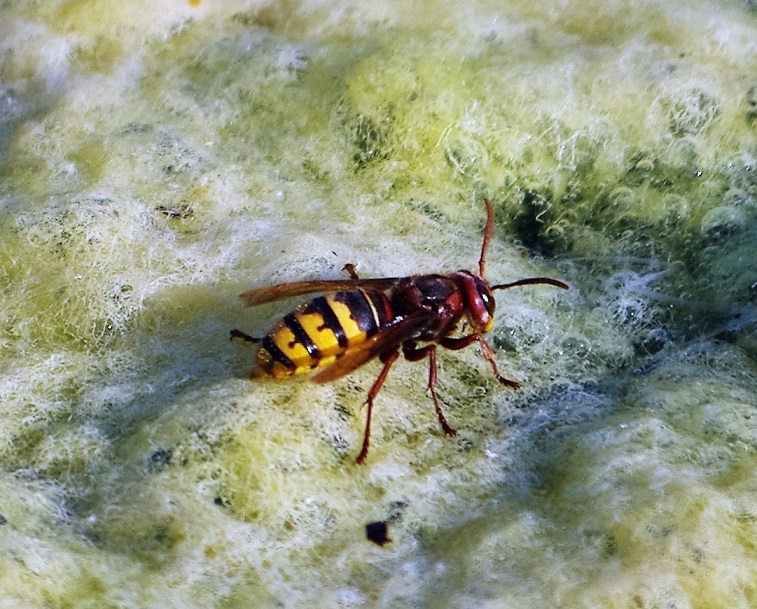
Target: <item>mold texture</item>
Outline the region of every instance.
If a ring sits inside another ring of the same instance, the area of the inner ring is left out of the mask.
[[[757,397],[757,14],[752,2],[703,0],[606,1],[328,2],[54,0],[0,3],[0,567],[0,596],[7,607],[458,607],[684,608],[757,607]],[[491,342],[503,374],[524,384],[518,393],[499,387],[476,348],[441,354],[438,391],[456,438],[443,437],[426,391],[426,364],[397,363],[376,402],[371,453],[365,466],[354,465],[363,431],[365,393],[381,368],[374,362],[334,384],[249,382],[254,348],[228,339],[231,327],[261,336],[295,301],[243,309],[236,294],[275,282],[337,277],[348,262],[364,277],[477,269],[485,196],[493,201],[497,218],[486,274],[496,284],[542,274],[567,281],[571,292],[533,287],[499,292]]]

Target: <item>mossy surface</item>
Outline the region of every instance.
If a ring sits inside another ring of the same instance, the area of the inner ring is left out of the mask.
[[[757,605],[757,512],[753,504],[757,458],[757,119],[755,115],[757,14],[749,1],[547,2],[400,3],[191,1],[162,3],[63,1],[0,4],[0,548],[0,598],[22,607],[536,607],[745,608]],[[363,400],[380,367],[375,362],[330,385],[247,381],[254,348],[228,339],[231,327],[260,335],[296,302],[242,309],[236,294],[257,285],[337,276],[348,261],[365,277],[476,269],[487,196],[495,205],[496,225],[486,269],[492,283],[545,274],[570,283],[570,293],[542,286],[497,292],[497,318],[490,340],[503,373],[524,384],[517,393],[498,386],[476,348],[440,354],[438,393],[457,437],[443,437],[426,388],[426,364],[396,363],[377,402],[368,464],[355,466],[364,424]],[[380,547],[365,538],[365,525],[386,520],[391,542]]]

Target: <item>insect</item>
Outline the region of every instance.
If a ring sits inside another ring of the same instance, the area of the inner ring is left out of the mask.
[[[491,348],[483,335],[492,328],[495,308],[494,291],[525,285],[546,284],[565,289],[569,287],[561,281],[545,277],[534,277],[492,286],[484,279],[486,255],[493,229],[494,214],[491,202],[485,198],[487,216],[477,274],[464,270],[448,274],[431,274],[384,278],[360,279],[353,264],[344,266],[351,278],[287,283],[252,289],[239,296],[247,307],[318,292],[323,294],[299,306],[276,323],[264,338],[254,338],[238,330],[231,330],[231,337],[260,343],[250,378],[279,378],[314,371],[313,381],[319,383],[333,382],[377,357],[384,366],[367,394],[367,412],[362,448],[355,462],[363,463],[368,455],[373,404],[400,352],[411,362],[427,358],[429,363],[428,387],[440,425],[447,436],[454,436],[457,432],[447,423],[436,392],[437,373],[436,346],[456,351],[477,342],[499,383],[515,390],[520,384],[501,375]],[[459,327],[462,321],[467,322],[461,334]]]

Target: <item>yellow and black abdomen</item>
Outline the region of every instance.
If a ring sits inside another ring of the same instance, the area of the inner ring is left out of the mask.
[[[301,305],[276,323],[269,333],[262,339],[251,377],[280,377],[303,373],[332,363],[349,349],[361,343],[392,321],[393,315],[389,301],[382,291],[355,289],[326,294]]]

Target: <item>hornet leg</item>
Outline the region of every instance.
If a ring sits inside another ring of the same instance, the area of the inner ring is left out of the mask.
[[[459,350],[471,344],[477,340],[482,348],[483,355],[492,368],[493,372],[499,383],[513,389],[518,389],[521,385],[517,382],[506,378],[500,373],[493,353],[489,345],[481,334],[475,333],[458,338],[443,337],[439,343],[445,348],[452,350]]]
[[[403,354],[408,361],[418,361],[427,355],[429,358],[429,373],[428,388],[431,394],[438,419],[445,435],[452,436],[456,435],[457,431],[449,425],[441,408],[435,389],[437,377],[436,354],[436,345],[432,344],[418,349],[413,342],[406,342],[403,346]]]
[[[356,460],[356,464],[363,464],[367,456],[369,447],[371,422],[373,403],[379,392],[387,376],[392,365],[399,356],[399,351],[394,351],[385,357],[381,357],[384,364],[383,369],[369,391],[366,402],[367,408],[367,416],[363,442],[361,450]]]
[[[351,279],[355,280],[359,279],[356,269],[357,265],[353,263],[348,263],[341,269],[349,275]]]
[[[230,340],[237,338],[250,342],[256,343],[261,341],[262,339],[251,336],[241,331],[233,328],[230,332]]]

